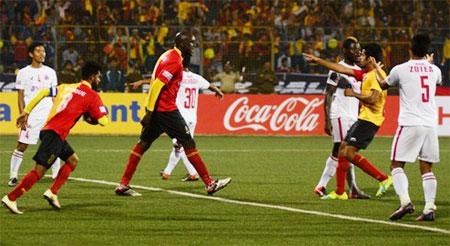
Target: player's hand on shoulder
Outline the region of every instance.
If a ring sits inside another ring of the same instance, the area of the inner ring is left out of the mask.
[[[22,112],[18,118],[17,117],[16,123],[16,127],[21,129],[23,130],[27,127],[27,123],[29,114],[25,112]]]

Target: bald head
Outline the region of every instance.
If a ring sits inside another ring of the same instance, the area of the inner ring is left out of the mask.
[[[175,47],[179,49],[182,53],[183,56],[191,56],[193,48],[196,46],[196,41],[194,36],[190,31],[184,30],[182,31],[177,33],[175,37]]]

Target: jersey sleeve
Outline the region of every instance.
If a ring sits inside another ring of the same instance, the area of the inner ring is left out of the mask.
[[[398,66],[395,66],[391,71],[386,79],[386,83],[391,86],[397,85],[399,83],[399,79]]]
[[[366,72],[363,70],[356,69],[352,69],[353,71],[353,78],[354,76],[356,80],[359,81],[363,81],[363,77]]]
[[[333,86],[337,86],[338,84],[339,74],[334,71],[332,71],[330,70],[328,74],[327,80],[327,84],[329,84]]]
[[[88,112],[91,117],[95,119],[99,119],[104,116],[107,115],[107,110],[103,103],[98,95],[99,94],[95,94],[90,104],[89,105]]]
[[[169,83],[172,79],[177,73],[182,72],[182,67],[181,63],[175,62],[171,62],[166,64],[160,64],[163,66],[160,72],[155,77],[155,79],[159,79],[161,81],[165,84]]]
[[[436,66],[434,67],[436,68],[434,68],[436,72],[437,79],[436,83],[437,85],[441,85],[442,83],[442,73],[440,69]]]
[[[25,89],[24,80],[24,76],[22,71],[20,69],[16,77],[15,88],[19,90],[21,90]]]
[[[197,78],[198,78],[199,84],[199,88],[202,89],[208,89],[210,86],[210,82],[209,82],[203,77],[199,75]]]

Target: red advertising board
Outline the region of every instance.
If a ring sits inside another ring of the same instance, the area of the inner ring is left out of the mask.
[[[323,107],[324,97],[321,95],[235,95],[226,95],[223,100],[219,100],[211,95],[200,95],[199,102],[198,120],[196,133],[201,134],[226,135],[238,134],[245,135],[324,135],[324,113]],[[397,118],[399,105],[397,96],[390,96],[387,100],[385,113],[386,119],[378,134],[381,135],[393,135],[397,127]]]

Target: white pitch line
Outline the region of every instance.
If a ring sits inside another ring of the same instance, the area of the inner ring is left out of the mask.
[[[385,221],[345,215],[328,213],[324,212],[294,208],[280,205],[275,205],[253,202],[241,201],[218,197],[202,195],[193,193],[170,190],[160,188],[150,187],[138,185],[133,185],[133,189],[134,188],[151,191],[162,192],[188,197],[207,200],[212,200],[226,203],[265,208],[275,209],[292,212],[334,218],[353,221],[373,223],[374,224],[381,224],[385,225],[415,229],[440,233],[446,234],[450,235],[450,230],[440,229],[442,228],[431,227],[418,225],[406,224],[395,222]],[[113,186],[119,185],[119,183],[101,180],[97,180],[81,178],[71,177],[69,179],[78,181],[83,182],[102,184]]]

